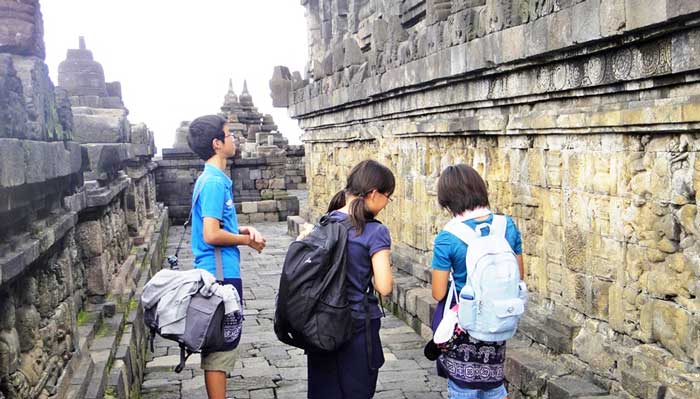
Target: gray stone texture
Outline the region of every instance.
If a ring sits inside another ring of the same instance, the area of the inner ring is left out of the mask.
[[[0,16],[0,24],[4,27],[0,33],[0,53],[7,53],[26,56],[33,56],[41,58],[43,60],[45,56],[45,50],[43,38],[43,21],[38,0],[21,0],[19,1],[7,1],[2,4],[3,12]]]
[[[161,262],[162,249],[144,247],[140,253],[137,267],[136,255],[127,257],[132,247],[130,236],[142,235],[140,242],[156,246],[165,241],[152,219],[159,218],[161,227],[167,218],[155,202],[154,164],[149,160],[155,153],[152,134],[145,126],[138,128],[137,144],[128,143],[130,126],[126,124],[116,151],[84,147],[72,140],[74,123],[71,101],[80,98],[64,89],[55,89],[43,60],[43,26],[37,1],[0,2],[0,189],[0,398],[43,398],[102,397],[106,391],[107,364],[120,369],[126,355],[113,360],[123,329],[133,330],[125,324],[124,303],[113,304],[112,312],[102,312],[86,297],[118,297],[109,293],[111,280],[128,270],[132,284],[123,284],[118,300],[128,301],[142,272],[140,266]],[[101,100],[85,99],[85,103],[95,103],[104,108],[117,108],[126,122],[119,84],[105,84],[106,96]],[[135,325],[134,329],[140,340],[131,342],[134,357],[142,352],[145,342],[143,328]],[[99,340],[105,348],[94,353],[94,362],[88,350],[96,335],[108,335]],[[133,383],[140,377],[138,366],[117,374]],[[85,183],[83,173],[89,168],[105,180]],[[132,182],[134,186],[128,204],[124,194]],[[132,179],[123,171],[127,163],[131,169]],[[123,393],[134,388],[121,384]],[[113,315],[102,320],[100,314]]]

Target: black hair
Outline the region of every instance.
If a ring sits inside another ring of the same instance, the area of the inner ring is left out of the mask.
[[[468,210],[472,210],[479,207],[488,207],[489,203],[488,194],[485,182],[475,169],[465,164],[460,164],[452,166],[448,166],[441,174],[438,180],[437,188],[438,200],[439,205],[449,211],[454,215],[460,214]]]
[[[359,235],[361,235],[367,221],[375,217],[367,208],[365,202],[365,196],[375,190],[388,196],[393,194],[395,187],[395,179],[393,174],[389,168],[373,160],[366,160],[359,163],[353,168],[348,176],[345,188],[334,195],[329,204],[328,213],[346,206],[346,193],[358,197],[350,206],[349,216]]]
[[[197,118],[190,124],[187,139],[190,149],[195,153],[203,160],[209,160],[215,153],[211,142],[215,139],[225,141],[224,127],[227,121],[219,115],[206,115]]]

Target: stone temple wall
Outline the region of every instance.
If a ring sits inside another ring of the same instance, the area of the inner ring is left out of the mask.
[[[299,145],[288,145],[287,140],[278,130],[271,115],[258,112],[245,82],[240,97],[234,92],[232,82],[229,82],[229,87],[219,114],[227,120],[229,129],[234,135],[237,147],[236,153],[227,166],[227,174],[233,180],[233,195],[239,222],[243,224],[267,221],[285,221],[289,215],[297,215],[299,211],[299,200],[286,191],[289,189],[303,189],[305,185],[305,171],[303,165],[304,147]],[[176,224],[184,223],[188,218],[191,206],[192,193],[196,180],[203,169],[204,163],[189,147],[187,140],[189,122],[184,121],[176,131],[173,148],[163,149],[163,159],[159,160],[156,175],[158,200],[166,204],[169,208],[171,220]]]
[[[152,133],[143,125],[132,127],[127,120],[118,83],[105,83],[99,64],[91,63],[93,69],[83,70],[84,61],[93,61],[84,48],[71,51],[59,74],[62,87],[53,87],[44,58],[43,25],[38,0],[28,0],[0,5],[0,126],[0,398],[127,398],[142,379],[141,363],[144,358],[145,338],[142,323],[135,323],[139,310],[132,306],[133,293],[148,275],[152,263],[162,263],[163,230],[167,228],[167,210],[156,204],[152,157],[155,152]]]
[[[305,0],[309,31],[310,59],[305,79],[299,74],[274,74],[277,104],[287,104],[304,131],[310,211],[306,219],[316,219],[342,184],[350,168],[361,159],[373,158],[389,166],[397,176],[396,198],[379,217],[392,231],[396,283],[388,306],[426,336],[434,307],[429,288],[432,241],[449,217],[437,204],[436,183],[442,168],[462,161],[475,167],[487,181],[494,210],[513,215],[524,236],[526,280],[532,292],[530,307],[520,326],[519,338],[509,348],[507,372],[512,397],[571,397],[606,394],[628,398],[686,398],[700,396],[700,224],[697,213],[700,165],[698,131],[700,118],[700,2],[667,0],[505,0],[443,1]]]

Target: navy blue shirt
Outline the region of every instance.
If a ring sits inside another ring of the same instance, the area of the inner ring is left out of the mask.
[[[362,234],[358,235],[354,227],[349,230],[348,237],[347,260],[347,293],[352,311],[352,317],[356,319],[365,319],[365,309],[363,304],[364,294],[371,283],[370,278],[372,271],[371,257],[376,253],[391,247],[391,239],[388,228],[380,223],[367,223]],[[372,290],[368,295],[370,318],[375,319],[382,317],[382,313],[377,296]],[[344,220],[349,216],[339,211],[333,211],[330,215],[333,220]]]

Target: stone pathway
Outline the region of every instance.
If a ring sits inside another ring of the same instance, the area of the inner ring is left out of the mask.
[[[262,254],[257,254],[248,248],[242,248],[242,272],[244,280],[245,316],[243,335],[240,346],[241,359],[229,377],[227,386],[228,396],[236,399],[291,398],[297,399],[306,397],[307,383],[306,358],[301,350],[283,344],[277,340],[273,330],[274,301],[284,256],[291,239],[287,234],[286,222],[259,224],[255,226],[267,237],[268,245]],[[383,318],[381,334],[386,361],[379,374],[376,398],[418,398],[423,399],[446,398],[446,380],[436,376],[434,364],[423,357],[422,350],[425,341],[403,322],[392,315]],[[145,370],[145,380],[142,390],[142,399],[193,399],[206,398],[202,372],[199,368],[199,355],[192,355],[185,370],[179,374],[170,371],[179,361],[179,348],[171,342],[158,337],[155,342],[155,353],[150,357]],[[192,262],[188,233],[183,242],[180,254],[180,264],[183,269]],[[173,253],[182,232],[182,226],[173,226],[170,230],[167,254]]]

